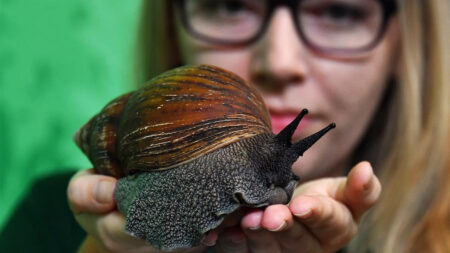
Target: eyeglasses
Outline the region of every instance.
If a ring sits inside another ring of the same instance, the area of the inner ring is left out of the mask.
[[[253,43],[263,35],[275,10],[282,6],[288,7],[294,21],[295,27],[301,40],[311,49],[328,54],[351,54],[369,50],[375,46],[383,36],[390,18],[396,11],[396,5],[394,0],[174,0],[180,12],[182,23],[189,34],[198,39],[214,44],[228,46],[244,46]]]

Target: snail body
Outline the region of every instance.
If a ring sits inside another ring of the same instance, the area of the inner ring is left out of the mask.
[[[89,158],[97,172],[118,178],[115,197],[119,211],[126,216],[126,231],[135,236],[146,240],[154,247],[165,250],[193,247],[199,244],[205,233],[219,226],[225,216],[242,206],[259,207],[280,203],[285,205],[290,200],[299,178],[291,172],[291,167],[298,157],[335,125],[333,124],[296,143],[291,144],[291,137],[300,121],[307,111],[303,110],[296,119],[277,135],[271,133],[270,118],[263,101],[256,89],[234,74],[213,66],[202,65],[181,67],[164,73],[150,80],[148,84],[136,91],[123,95],[109,103],[102,111],[91,119],[75,136],[76,143]]]

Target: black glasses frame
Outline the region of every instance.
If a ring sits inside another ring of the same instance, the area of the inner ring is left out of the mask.
[[[235,47],[248,46],[261,38],[265,32],[276,9],[283,6],[288,8],[294,21],[295,27],[299,36],[301,41],[311,49],[317,52],[336,55],[360,53],[371,49],[377,45],[383,36],[385,32],[390,19],[397,10],[397,6],[395,0],[373,0],[380,3],[382,8],[383,14],[381,26],[378,33],[372,42],[367,45],[362,47],[349,49],[337,48],[321,47],[316,45],[310,41],[308,39],[301,27],[300,20],[296,12],[299,5],[303,0],[265,0],[268,4],[268,11],[264,17],[261,27],[257,33],[249,39],[241,41],[232,41],[213,38],[209,37],[206,35],[199,33],[192,27],[186,14],[185,0],[173,0],[174,4],[179,10],[182,23],[186,30],[191,36],[209,43],[224,46]]]

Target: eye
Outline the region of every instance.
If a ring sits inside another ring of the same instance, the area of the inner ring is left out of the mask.
[[[322,12],[322,16],[328,18],[326,19],[334,20],[338,22],[342,22],[342,20],[358,20],[363,19],[365,15],[364,14],[363,10],[360,9],[349,5],[336,3],[334,4],[330,4],[330,6],[324,8]]]
[[[330,1],[309,1],[313,3],[307,3],[302,5],[301,9],[302,15],[307,15],[314,18],[318,22],[324,25],[339,27],[343,27],[357,25],[362,23],[366,21],[369,15],[366,4],[362,4],[363,1],[352,2]]]
[[[218,0],[214,1],[203,1],[207,3],[203,6],[203,10],[209,13],[214,14],[228,15],[231,16],[241,13],[248,10],[250,8],[243,1],[233,0]]]
[[[219,20],[223,20],[240,18],[244,18],[248,15],[254,15],[254,13],[259,13],[261,8],[260,6],[261,4],[256,1],[250,0],[200,0],[196,1],[189,1],[188,6],[192,14],[205,16]]]
[[[217,4],[216,9],[222,12],[223,13],[230,15],[237,15],[235,14],[246,10],[247,9],[245,5],[240,1],[218,1]]]

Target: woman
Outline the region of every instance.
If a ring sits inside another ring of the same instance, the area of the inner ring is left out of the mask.
[[[143,7],[142,32],[138,76],[140,82],[164,70],[183,64],[203,63],[216,65],[233,71],[259,88],[270,111],[274,133],[278,131],[304,107],[312,112],[294,138],[298,139],[318,129],[324,122],[335,121],[338,127],[294,164],[293,171],[309,182],[300,185],[288,206],[277,205],[228,218],[222,229],[204,239],[204,245],[186,252],[202,252],[212,244],[216,252],[333,252],[344,246],[355,234],[361,217],[378,199],[378,204],[359,225],[359,233],[347,248],[346,252],[444,252],[450,251],[449,204],[444,181],[449,179],[447,154],[449,149],[450,113],[449,68],[448,1],[431,0],[427,1],[351,0],[258,1],[248,0],[182,0],[176,1],[146,1]],[[77,220],[89,235],[80,252],[157,252],[145,243],[123,234],[124,221],[122,216],[114,211],[115,204],[112,197],[116,179],[96,175],[89,171],[76,174],[69,186],[68,195]],[[380,188],[378,176],[383,186],[383,193],[379,199]],[[371,163],[377,175],[373,173]]]

